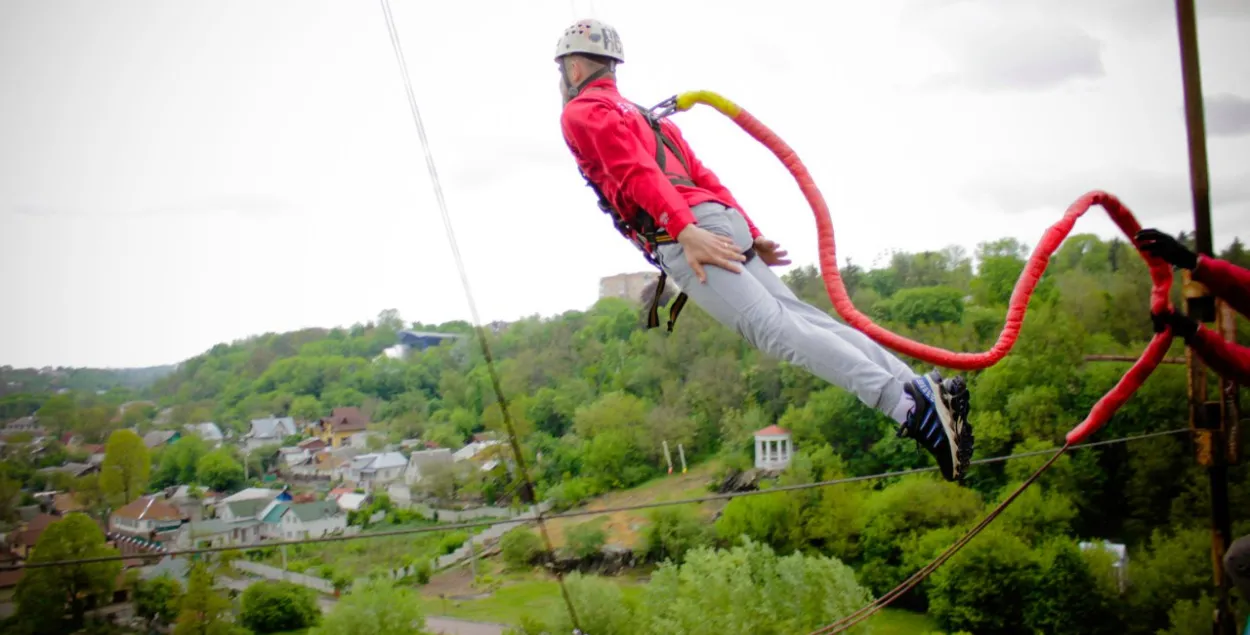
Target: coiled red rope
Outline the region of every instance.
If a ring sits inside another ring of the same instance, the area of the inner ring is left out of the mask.
[[[810,174],[797,155],[781,138],[745,110],[713,93],[699,92],[679,95],[676,108],[684,110],[696,102],[712,105],[772,152],[795,178],[816,218],[821,273],[828,294],[836,311],[849,324],[890,349],[939,366],[961,370],[983,369],[992,366],[1005,357],[1017,341],[1031,297],[1052,256],[1070,232],[1077,220],[1095,205],[1101,206],[1131,241],[1141,227],[1130,211],[1113,195],[1100,191],[1089,192],[1073,203],[1061,219],[1048,229],[1033,251],[1012,293],[1004,327],[994,345],[987,351],[975,353],[955,352],[917,342],[883,328],[855,308],[845,288],[836,260],[836,243],[828,206]],[[1172,339],[1170,329],[1155,335],[1143,353],[1116,385],[1095,404],[1084,421],[1066,434],[1068,444],[1079,443],[1104,425],[1144,382],[1164,358]],[[1151,310],[1156,313],[1172,309],[1169,295],[1173,277],[1169,264],[1138,249],[1147,264],[1152,278]]]

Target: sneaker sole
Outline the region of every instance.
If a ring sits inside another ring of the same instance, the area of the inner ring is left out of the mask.
[[[957,482],[962,480],[966,472],[972,449],[971,438],[966,439],[963,433],[965,428],[970,434],[970,429],[966,424],[961,426],[948,405],[948,400],[966,402],[966,387],[963,391],[963,399],[959,399],[960,395],[956,395],[953,400],[948,396],[945,384],[949,382],[954,390],[963,386],[962,378],[956,377],[946,382],[938,382],[929,374],[922,376],[934,396],[941,396],[933,401],[934,407],[938,409],[939,420],[946,433],[950,450],[952,455],[953,471],[953,480]],[[966,417],[966,406],[960,409],[960,403],[955,403],[957,409],[963,410]]]
[[[949,401],[948,407],[952,415],[952,424],[958,430],[956,462],[958,475],[961,479],[966,472],[972,457],[974,446],[974,438],[973,429],[968,420],[970,407],[969,396],[964,378],[957,376],[943,382],[944,395]]]

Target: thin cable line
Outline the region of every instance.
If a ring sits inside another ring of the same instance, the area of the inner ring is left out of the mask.
[[[459,250],[452,223],[427,137],[393,17],[388,0],[381,0],[383,10],[394,51],[404,83],[410,107],[423,149],[443,222],[458,270],[485,360],[492,386],[497,396],[503,420],[508,431],[510,443],[520,476],[524,482],[531,502],[537,504],[536,489],[528,471],[511,416],[509,403],[503,391],[471,289],[465,265]],[[580,630],[580,624],[571,597],[568,592],[561,573],[553,568],[574,627]],[[549,557],[554,562],[554,548],[545,526],[541,509],[535,506],[537,522]]]
[[[352,535],[334,536],[267,542],[262,544],[209,547],[139,554],[116,555],[12,565],[0,565],[0,571],[28,568],[40,568],[142,558],[151,558],[231,551],[245,552],[274,547],[371,539],[485,527],[511,523],[526,524],[536,518],[509,518],[484,520]],[[693,504],[834,486],[838,485],[912,475],[937,470],[937,467],[925,467],[829,480],[804,484],[782,486],[761,490],[712,494],[699,497],[594,509],[575,510],[546,516],[547,520],[593,516],[679,505]],[[1125,443],[1188,432],[1188,427],[1173,430],[1149,433],[1070,446],[1068,451]],[[1058,453],[1062,449],[1046,449],[972,460],[969,465],[984,465]]]

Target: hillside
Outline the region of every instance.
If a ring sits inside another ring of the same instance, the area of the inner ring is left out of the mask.
[[[931,458],[912,441],[896,437],[894,424],[849,394],[791,366],[762,356],[695,306],[686,307],[674,333],[642,330],[638,305],[607,298],[584,310],[522,320],[489,334],[499,380],[540,496],[562,509],[696,494],[698,477],[667,474],[662,444],[681,445],[698,476],[750,465],[755,431],[775,423],[790,431],[800,452],[780,482],[799,483],[930,465]],[[900,604],[929,612],[944,630],[995,633],[1025,622],[1038,632],[1155,633],[1201,611],[1210,598],[1207,480],[1184,437],[1165,437],[1068,455],[982,536]],[[311,421],[341,406],[358,406],[390,442],[415,438],[454,450],[481,432],[506,432],[487,366],[475,340],[467,337],[393,358],[383,355],[404,329],[467,335],[467,324],[423,325],[386,310],[373,321],[343,328],[268,334],[214,347],[134,395],[154,399],[160,408],[114,419],[122,394],[9,395],[0,406],[34,410],[51,433],[76,432],[96,444],[121,425],[156,426],[155,411],[167,409],[169,425],[210,420],[242,432],[254,418],[276,415]],[[1086,235],[1071,237],[1051,260],[1013,353],[993,368],[968,374],[978,458],[1052,447],[1124,373],[1124,363],[1085,363],[1086,354],[1137,354],[1152,335],[1146,267],[1129,245]],[[928,475],[736,500],[713,523],[709,514],[638,512],[554,525],[561,543],[573,527],[594,523],[614,540],[637,547],[647,525],[661,523],[674,542],[645,557],[687,552],[693,546],[730,547],[744,535],[782,555],[801,553],[829,556],[852,567],[857,581],[874,594],[886,591],[950,542],[1026,476],[1034,460],[977,467],[961,487]],[[975,261],[959,249],[895,255],[888,266],[873,271],[847,265],[842,277],[857,306],[879,323],[909,337],[954,350],[986,350],[995,341],[1028,249],[1011,239],[980,245]],[[1098,437],[1102,439],[1183,427],[1188,416],[1184,368],[1164,365]],[[430,479],[417,494],[507,505],[521,489],[502,466],[461,481]],[[1111,565],[1078,549],[1088,539],[1127,545],[1134,583],[1122,594],[1113,590]],[[1238,532],[1250,531],[1250,468],[1244,463],[1230,470],[1231,508]],[[794,293],[825,310],[831,307],[816,269],[805,266],[785,276]],[[1077,608],[1056,615],[1055,588],[1040,572],[1053,565],[1067,568]]]
[[[41,369],[0,366],[0,397],[22,393],[44,393],[65,390],[83,392],[107,391],[114,388],[124,388],[140,392],[174,371],[177,365],[171,364],[151,367],[110,369],[50,367]]]

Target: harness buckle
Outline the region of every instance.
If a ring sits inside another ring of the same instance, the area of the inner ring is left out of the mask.
[[[677,111],[677,96],[675,95],[650,108],[649,113],[658,120],[669,116]]]

